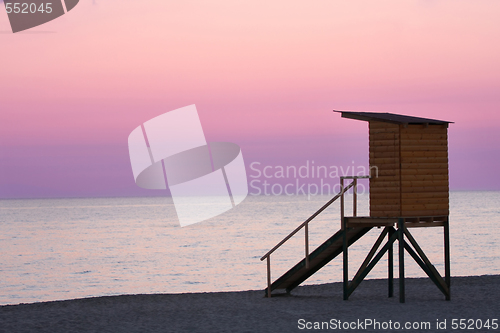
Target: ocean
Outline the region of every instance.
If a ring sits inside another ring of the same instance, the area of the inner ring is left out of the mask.
[[[39,199],[0,200],[0,305],[39,302],[109,295],[230,291],[262,289],[266,288],[266,262],[259,259],[263,255],[330,199],[326,196],[248,196],[245,201],[232,210],[204,222],[180,228],[172,201],[169,197]],[[451,267],[452,276],[500,274],[500,192],[450,192],[450,211]],[[301,231],[271,256],[272,276],[274,280],[304,257],[304,232]],[[335,203],[311,222],[309,227],[311,251],[340,228],[339,202]],[[412,233],[436,268],[443,274],[443,231],[440,227],[411,229]],[[382,229],[375,228],[350,248],[350,277],[354,274]],[[308,285],[342,281],[342,260],[340,255],[304,283]],[[387,264],[385,256],[366,278],[387,278]],[[424,277],[424,273],[407,254],[406,273],[408,277]],[[363,195],[359,197],[358,215],[368,215],[368,197]],[[397,246],[395,246],[395,266],[397,270]],[[346,211],[350,210],[348,197]]]

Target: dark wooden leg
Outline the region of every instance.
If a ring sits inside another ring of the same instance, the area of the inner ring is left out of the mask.
[[[344,224],[343,245],[343,299],[347,301],[349,296],[348,291],[349,284],[348,275],[348,254],[347,233],[347,226],[346,228]]]
[[[451,298],[451,290],[450,286],[451,282],[450,269],[450,249],[449,228],[449,218],[448,216],[444,225],[444,245],[445,251],[444,255],[445,263],[445,280],[446,284],[448,287],[448,292],[446,296],[446,300],[450,300]]]
[[[404,219],[400,218],[398,220],[398,228],[397,232],[400,234],[398,234],[399,246],[399,285],[400,303],[405,303],[405,287],[404,274],[405,276],[404,269]]]
[[[393,297],[394,290],[393,281],[394,276],[393,267],[393,245],[391,244],[388,251],[388,297]],[[392,228],[392,226],[389,230],[388,236],[388,240],[390,240],[394,232]]]

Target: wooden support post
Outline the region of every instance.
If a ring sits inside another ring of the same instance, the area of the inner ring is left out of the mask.
[[[268,284],[267,294],[268,298],[271,298],[271,273],[270,258],[270,254],[267,258],[267,286]]]
[[[448,293],[446,296],[446,300],[450,300],[451,298],[451,290],[450,286],[451,282],[450,269],[450,249],[449,228],[449,217],[447,217],[445,222],[444,225],[444,249],[445,271],[445,280],[446,284],[448,287]]]
[[[394,277],[393,260],[393,244],[391,244],[388,250],[388,297],[393,297],[394,290],[393,281]],[[388,240],[389,241],[393,235],[394,231],[393,227],[389,227]]]
[[[343,299],[346,300],[348,299],[348,288],[349,284],[348,277],[348,254],[347,233],[347,229],[346,222],[344,216],[345,216],[344,207],[344,179],[342,178],[340,179],[341,201],[340,205],[341,207],[341,228],[343,232]]]
[[[404,278],[405,280],[404,263],[404,227],[405,229],[404,223],[405,223],[403,218],[399,218],[398,221],[398,228],[397,233],[398,231],[399,251],[399,289],[400,303],[405,303],[405,283]]]
[[[342,218],[343,232],[343,299],[347,301],[349,296],[348,291],[349,286],[348,271],[348,253],[347,232],[347,228],[345,227],[345,223],[344,218]]]

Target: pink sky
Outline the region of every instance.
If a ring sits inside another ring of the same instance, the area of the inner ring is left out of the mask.
[[[134,183],[127,150],[127,137],[134,128],[157,115],[187,105],[196,104],[208,141],[228,141],[240,144],[247,165],[255,161],[268,165],[302,165],[309,159],[325,165],[366,165],[368,158],[367,123],[341,118],[331,110],[377,111],[398,113],[454,121],[449,130],[450,184],[454,190],[500,190],[500,177],[497,170],[500,159],[500,46],[499,1],[433,1],[429,0],[411,1],[182,1],[151,0],[143,3],[127,0],[97,0],[95,4],[86,0],[61,18],[23,33],[11,34],[6,12],[0,7],[0,48],[2,56],[0,71],[0,197],[151,195],[150,191],[138,189]]]

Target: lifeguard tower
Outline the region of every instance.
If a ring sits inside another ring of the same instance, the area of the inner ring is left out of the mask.
[[[267,259],[267,281],[266,296],[272,297],[274,290],[284,290],[288,293],[307,279],[337,256],[343,253],[343,296],[346,301],[352,293],[384,255],[388,254],[388,296],[393,297],[393,244],[398,240],[399,250],[399,292],[400,302],[405,303],[405,283],[404,252],[408,253],[436,285],[445,297],[447,301],[450,297],[449,199],[447,129],[451,122],[387,113],[335,111],[345,118],[367,121],[369,126],[369,153],[370,175],[345,177],[340,178],[341,191],[262,257],[261,261]],[[276,250],[301,229],[305,229],[305,258],[271,284],[271,256]],[[408,229],[416,227],[442,227],[444,232],[444,259],[445,273],[443,278],[427,257]],[[341,229],[310,253],[308,227],[310,222],[339,198]],[[348,248],[375,227],[384,228],[353,278],[349,279]],[[357,216],[357,180],[361,178],[369,178],[370,190],[370,216]],[[344,209],[345,193],[353,187],[353,215],[347,215]]]

